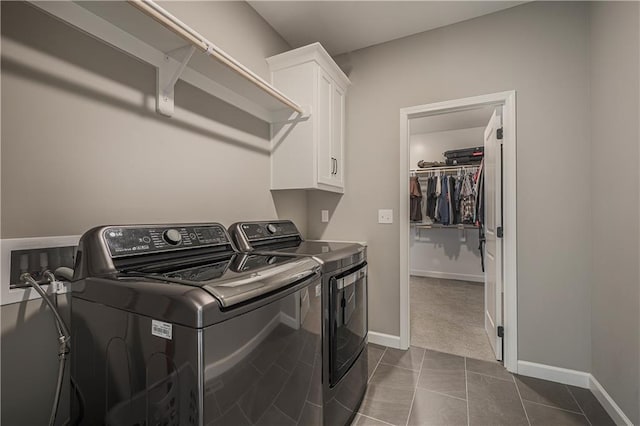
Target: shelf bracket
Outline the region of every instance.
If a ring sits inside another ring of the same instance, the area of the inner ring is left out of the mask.
[[[312,109],[311,105],[302,105],[304,113],[291,112],[291,109],[282,109],[273,114],[272,119],[272,124],[280,125],[291,124],[295,124],[302,121],[308,120],[312,114]]]
[[[162,64],[157,67],[157,86],[156,109],[158,113],[170,117],[174,111],[174,87],[195,51],[196,47],[192,45],[188,45],[166,53]],[[183,56],[181,60],[174,59],[173,56]]]

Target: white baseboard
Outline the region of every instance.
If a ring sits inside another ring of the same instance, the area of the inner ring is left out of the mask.
[[[583,388],[589,388],[589,381],[590,373],[542,364],[518,360],[517,373],[521,375],[532,377],[575,386]]]
[[[617,425],[623,424],[631,426],[633,425],[629,418],[624,413],[593,375],[590,375],[589,388]]]
[[[371,331],[368,331],[368,342],[384,346],[400,349],[400,337],[393,335]]]
[[[557,367],[525,361],[518,361],[518,374],[584,388],[590,389],[591,391],[608,413],[616,424],[633,426],[630,420],[592,374],[585,372]]]
[[[422,270],[410,269],[410,275],[415,276],[428,277],[433,278],[452,279],[457,280],[477,282],[484,282],[484,275],[453,273],[436,271]]]

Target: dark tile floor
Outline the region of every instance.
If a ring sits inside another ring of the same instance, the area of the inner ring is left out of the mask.
[[[512,375],[498,363],[469,358],[416,347],[403,351],[369,344],[369,384],[367,392],[353,424],[358,426],[397,425],[481,425],[523,425],[527,426],[548,425],[613,425],[613,422],[589,390],[522,376]]]

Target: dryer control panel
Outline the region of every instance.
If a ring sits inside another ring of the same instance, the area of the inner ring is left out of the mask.
[[[299,236],[299,233],[295,225],[290,221],[275,221],[273,222],[260,222],[242,223],[240,226],[244,235],[250,241],[269,239],[273,239],[290,236]]]
[[[123,256],[139,255],[176,250],[182,250],[190,248],[230,245],[230,240],[224,227],[219,224],[205,224],[201,225],[193,225],[139,226],[115,226],[105,228],[102,234],[112,258]]]

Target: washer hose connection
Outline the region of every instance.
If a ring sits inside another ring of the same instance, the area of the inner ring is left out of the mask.
[[[50,426],[54,425],[57,414],[63,379],[66,360],[66,357],[70,350],[69,346],[70,334],[66,325],[59,313],[58,310],[45,291],[29,273],[26,272],[20,275],[20,280],[24,283],[30,285],[41,297],[50,308],[54,315],[56,328],[58,332],[58,339],[59,345],[58,352],[59,364],[57,385],[51,414],[49,422]],[[44,271],[43,276],[51,283],[57,281],[54,274],[49,271]]]

